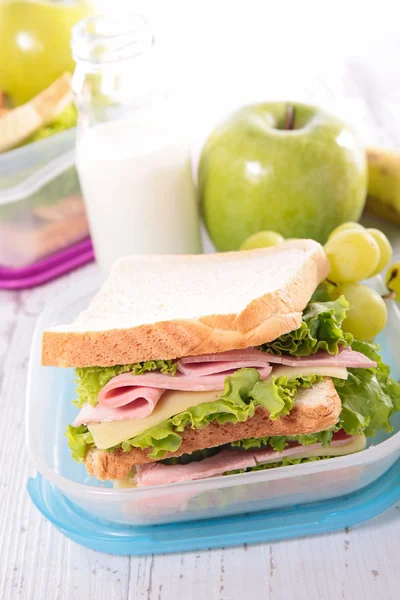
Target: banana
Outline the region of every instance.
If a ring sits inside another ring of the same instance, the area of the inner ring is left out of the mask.
[[[394,262],[388,270],[386,274],[386,285],[389,291],[389,295],[386,297],[391,297],[395,299],[400,302],[400,262]]]
[[[400,152],[387,149],[369,148],[367,150],[368,174],[368,195],[366,203],[366,211],[391,222],[400,225]]]

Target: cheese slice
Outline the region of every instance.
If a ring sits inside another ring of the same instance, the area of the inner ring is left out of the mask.
[[[219,399],[222,394],[222,390],[216,391],[197,392],[175,391],[167,391],[162,397],[151,414],[147,417],[140,419],[131,419],[120,421],[108,422],[89,424],[88,429],[92,434],[96,447],[100,449],[106,449],[142,433],[146,430],[161,423],[173,416],[191,407],[208,402],[212,402]]]
[[[268,378],[285,376],[289,379],[293,379],[302,376],[304,377],[312,375],[317,375],[334,378],[347,380],[348,375],[347,369],[345,367],[329,366],[321,366],[317,367],[313,366],[305,367],[298,366],[294,367],[281,365],[283,366],[275,366],[271,374]]]
[[[153,412],[147,417],[140,419],[130,419],[119,421],[88,424],[88,428],[92,435],[97,449],[107,449],[138,435],[150,428],[156,426],[175,415],[197,405],[218,400],[221,396],[223,390],[203,392],[167,391],[161,398]],[[273,369],[272,374],[267,378],[285,376],[292,379],[300,376],[317,375],[347,379],[347,369],[343,367],[334,367],[330,366],[322,367],[289,367],[281,366]]]

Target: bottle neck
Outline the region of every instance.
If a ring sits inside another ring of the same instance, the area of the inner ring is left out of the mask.
[[[136,62],[139,57],[143,58],[149,55],[154,45],[154,38],[147,19],[138,13],[114,17],[96,16],[85,19],[78,23],[72,30],[72,50],[75,61],[87,71],[100,72],[108,68],[128,68],[132,67],[132,61]]]
[[[129,114],[138,114],[144,111],[154,111],[164,103],[165,92],[156,53],[153,34],[145,17],[137,13],[121,17],[103,16],[89,18],[77,24],[72,32],[72,48],[76,66],[73,79],[73,89],[79,113],[80,128],[94,125],[99,122],[114,120]]]

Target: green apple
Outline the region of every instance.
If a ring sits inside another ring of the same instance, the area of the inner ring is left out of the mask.
[[[199,166],[199,188],[205,225],[216,248],[221,251],[237,249],[249,236],[261,230],[272,230],[286,237],[312,238],[324,244],[332,229],[344,222],[359,220],[365,201],[367,178],[365,153],[352,131],[341,121],[313,106],[273,102],[246,106],[240,109],[213,131],[203,149]]]
[[[73,25],[94,12],[89,0],[76,0],[67,2],[19,0],[0,0],[0,89],[9,96],[12,105],[19,105],[28,101],[48,86],[65,71],[73,72],[75,64],[72,57],[70,38]]]

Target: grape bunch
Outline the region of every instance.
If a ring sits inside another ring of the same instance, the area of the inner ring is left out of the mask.
[[[330,262],[331,268],[328,279],[335,284],[332,294],[334,298],[344,295],[349,304],[347,315],[343,323],[343,329],[358,339],[367,341],[372,339],[385,327],[387,320],[387,309],[384,299],[374,290],[358,282],[377,275],[388,266],[392,256],[392,248],[386,236],[378,229],[367,229],[357,223],[344,223],[332,231],[325,245],[325,251]]]

